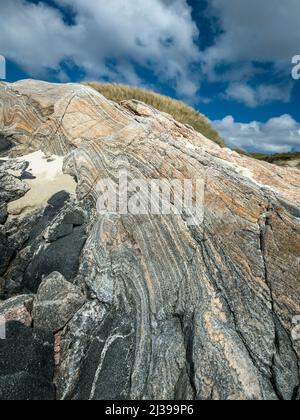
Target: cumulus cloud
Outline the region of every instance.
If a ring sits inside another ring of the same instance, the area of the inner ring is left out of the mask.
[[[207,49],[204,54],[203,58],[207,66],[206,71],[213,74],[216,67],[221,64],[234,63],[241,69],[245,65],[250,69],[248,65],[243,63],[273,63],[279,69],[290,65],[291,58],[299,52],[300,38],[300,27],[299,22],[300,8],[300,4],[299,0],[288,0],[284,1],[280,0],[253,0],[249,1],[233,0],[210,0],[210,11],[213,15],[218,17],[218,21],[221,29],[221,33],[215,41],[214,45]],[[252,72],[255,73],[255,65]]]
[[[290,99],[292,90],[292,84],[290,83],[283,85],[268,85],[262,84],[254,88],[244,83],[233,83],[229,85],[226,91],[225,96],[226,99],[232,99],[238,102],[245,104],[246,106],[254,108],[258,106],[263,105],[270,102],[279,101],[287,103]]]
[[[296,149],[300,151],[300,123],[296,122],[290,115],[283,115],[280,117],[271,119],[265,123],[254,121],[247,124],[236,122],[232,116],[228,116],[222,120],[214,121],[213,124],[227,143],[229,147],[235,148],[236,147],[253,152],[270,153],[290,152]]]
[[[52,7],[43,2],[30,3],[25,0],[1,0],[0,25],[1,29],[0,52],[23,67],[26,71],[35,76],[42,76],[50,69],[54,70],[64,78],[62,62],[77,65],[88,78],[104,78],[136,84],[141,82],[136,69],[139,66],[150,71],[163,82],[173,85],[179,95],[194,98],[199,87],[199,76],[192,73],[191,68],[200,58],[200,53],[194,41],[199,35],[197,26],[192,19],[191,10],[186,0],[137,0],[133,1],[123,0],[96,1],[92,0],[54,0],[58,6],[69,7],[74,17],[72,24],[66,23],[60,10]]]
[[[0,29],[0,53],[18,64],[32,77],[47,78],[51,69],[61,81],[67,81],[74,65],[83,79],[97,79],[142,85],[159,82],[173,87],[179,97],[199,103],[211,100],[199,97],[201,80],[226,82],[225,97],[253,108],[274,101],[289,102],[292,86],[289,82],[275,86],[268,83],[257,85],[260,76],[266,80],[264,63],[271,63],[276,67],[275,78],[286,65],[291,72],[291,57],[298,53],[300,42],[300,26],[297,19],[300,14],[300,0],[253,0],[249,1],[233,0],[210,0],[208,12],[213,16],[215,26],[221,29],[212,46],[201,51],[198,41],[201,34],[201,18],[199,22],[200,31],[193,20],[191,8],[186,0],[59,0],[45,1],[13,0],[1,0]],[[72,16],[71,23],[62,13],[65,9]]]

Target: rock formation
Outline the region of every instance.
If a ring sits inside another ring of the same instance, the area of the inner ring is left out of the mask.
[[[299,382],[300,341],[293,332],[295,317],[300,315],[300,171],[295,168],[283,168],[249,158],[218,146],[187,126],[178,123],[169,116],[136,101],[128,101],[118,105],[107,100],[93,89],[76,84],[58,85],[34,81],[25,81],[12,84],[0,83],[0,222],[0,315],[6,322],[6,340],[0,340],[0,399],[142,399],[285,400],[300,399]],[[202,179],[205,183],[203,224],[191,226],[183,213],[167,215],[99,214],[96,210],[98,180],[107,179],[117,180],[119,172],[127,170],[130,179]]]
[[[300,169],[300,159],[290,159],[292,160],[284,161],[284,160],[276,162],[279,166],[290,167]]]

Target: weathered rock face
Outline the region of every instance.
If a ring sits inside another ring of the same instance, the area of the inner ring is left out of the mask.
[[[300,159],[292,159],[287,161],[281,160],[280,160],[275,163],[279,165],[279,166],[295,168],[300,169]]]
[[[31,81],[0,85],[0,135],[17,146],[8,149],[10,158],[41,150],[47,155],[65,156],[63,171],[77,181],[76,196],[59,192],[42,208],[17,216],[9,213],[10,202],[27,193],[27,183],[14,172],[5,170],[0,185],[1,206],[6,206],[0,227],[0,275],[2,279],[2,297],[6,299],[17,293],[36,292],[44,278],[56,271],[82,290],[86,299],[71,318],[66,316],[55,336],[55,372],[56,398],[65,399],[299,399],[299,369],[300,343],[292,332],[294,316],[300,315],[300,171],[295,168],[283,168],[250,159],[218,146],[170,117],[140,103],[129,101],[120,106],[108,101],[92,89],[77,85],[55,85]],[[184,215],[142,215],[96,214],[97,182],[109,178],[117,181],[120,171],[126,170],[130,179],[201,179],[205,181],[204,220],[200,226],[189,226]],[[15,158],[4,165],[17,165]]]

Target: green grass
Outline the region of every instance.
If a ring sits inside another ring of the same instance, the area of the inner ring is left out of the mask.
[[[192,126],[197,131],[218,144],[222,147],[225,147],[225,143],[216,130],[211,125],[208,119],[193,108],[180,101],[147,90],[120,84],[103,84],[95,82],[87,82],[85,84],[95,89],[108,99],[119,103],[125,100],[135,99],[143,102],[163,112],[170,114],[176,121]]]
[[[95,89],[108,99],[119,103],[123,101],[132,99],[141,101],[161,111],[169,114],[174,117],[174,119],[184,124],[190,125],[196,130],[222,147],[226,147],[226,144],[219,134],[211,125],[208,119],[203,115],[191,107],[185,104],[184,102],[147,90],[120,84],[107,84],[95,82],[86,82],[85,84]],[[259,154],[249,153],[243,150],[235,149],[239,154],[276,164],[283,161],[289,161],[295,159],[300,159],[300,152],[296,153],[275,154],[271,155],[265,154]]]
[[[281,153],[271,154],[254,153],[250,153],[240,149],[236,148],[237,149],[233,149],[240,154],[257,159],[258,160],[266,161],[270,163],[274,163],[275,164],[279,162],[287,162],[293,160],[300,159],[300,152]]]
[[[251,154],[251,156],[259,160],[267,161],[267,162],[271,163],[286,162],[291,160],[300,159],[300,152],[296,152],[292,153],[281,153],[268,155],[266,154]]]

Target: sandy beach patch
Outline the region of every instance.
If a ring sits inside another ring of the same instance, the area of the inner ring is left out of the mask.
[[[43,152],[39,151],[16,159],[19,161],[29,162],[29,165],[25,172],[30,176],[23,181],[28,184],[31,189],[20,199],[12,202],[8,204],[8,213],[12,215],[18,215],[22,213],[46,206],[48,200],[55,194],[60,191],[64,190],[70,193],[74,194],[76,190],[76,183],[72,177],[63,173],[62,169],[64,157],[56,156],[47,157]]]

